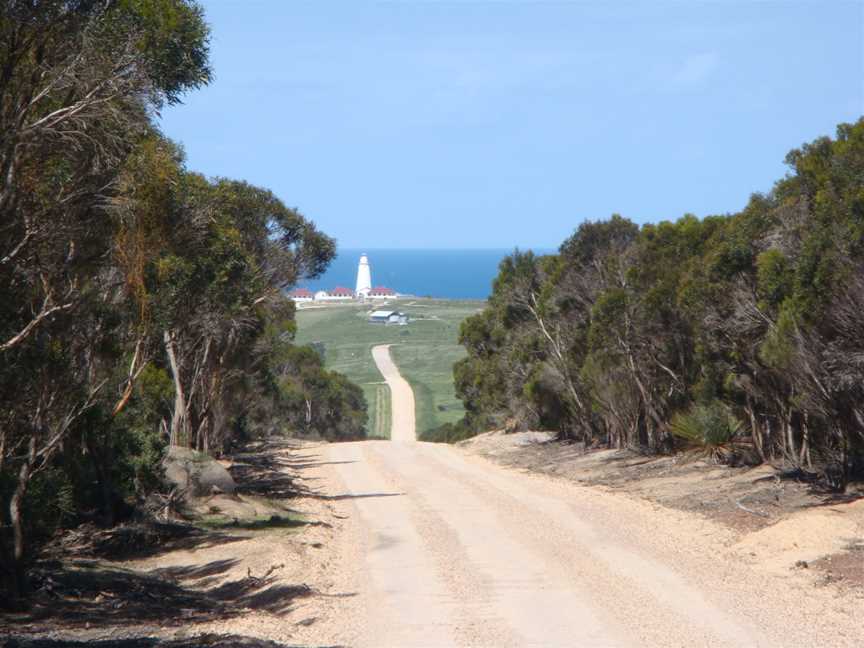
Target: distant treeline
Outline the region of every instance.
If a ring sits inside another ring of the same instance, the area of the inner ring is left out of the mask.
[[[786,160],[792,171],[766,195],[754,195],[741,213],[699,219],[693,216],[640,227],[620,216],[582,224],[555,255],[539,257],[518,251],[503,260],[486,310],[462,323],[460,338],[469,355],[455,366],[456,389],[468,412],[462,423],[439,430],[436,438],[453,440],[493,428],[540,428],[558,431],[561,437],[598,445],[663,453],[694,442],[725,460],[745,450],[758,459],[823,472],[833,486],[841,490],[864,452],[864,120],[838,126],[836,139],[821,138],[789,153]]]
[[[159,462],[168,443],[219,453],[240,438],[286,429],[351,438],[363,435],[367,409],[360,388],[326,369],[313,349],[293,347],[294,307],[283,291],[301,279],[320,275],[334,255],[334,243],[301,214],[286,207],[268,191],[237,181],[207,178],[186,170],[181,149],[159,133],[152,116],[164,106],[178,103],[182,93],[209,82],[208,31],[200,6],[192,0],[10,1],[0,3],[0,504],[0,603],[26,589],[25,568],[37,545],[57,528],[87,520],[110,523],[159,487]]]

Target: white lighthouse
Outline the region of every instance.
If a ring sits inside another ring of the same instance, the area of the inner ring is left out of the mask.
[[[372,288],[371,277],[371,271],[367,256],[364,252],[361,256],[358,267],[355,293],[358,298],[366,298],[369,294]]]

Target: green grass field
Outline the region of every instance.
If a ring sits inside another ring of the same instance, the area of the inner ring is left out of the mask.
[[[370,307],[354,304],[299,309],[297,313],[298,332],[297,343],[306,344],[317,342],[324,346],[326,368],[341,372],[363,388],[369,407],[369,436],[388,438],[390,425],[390,411],[389,392],[372,359],[371,347],[381,344],[392,344],[391,353],[402,374],[415,390],[417,433],[460,419],[464,413],[461,403],[454,395],[452,365],[466,354],[457,343],[459,326],[462,320],[480,310],[485,303],[477,301],[412,299],[375,307],[408,313],[412,320],[407,326],[389,326],[367,323],[367,317]]]

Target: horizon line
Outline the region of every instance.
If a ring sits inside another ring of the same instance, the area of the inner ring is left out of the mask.
[[[337,246],[337,252],[342,251],[362,252],[377,251],[392,251],[396,250],[401,251],[484,251],[521,250],[556,250],[561,246],[559,245],[523,246],[475,247],[417,247],[413,246],[397,247],[371,247],[349,246]]]

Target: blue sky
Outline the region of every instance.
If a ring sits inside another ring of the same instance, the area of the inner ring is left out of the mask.
[[[212,31],[213,84],[163,112],[163,130],[185,146],[190,168],[207,174],[239,178],[271,189],[287,204],[298,208],[345,247],[444,248],[556,247],[583,220],[604,218],[616,212],[642,223],[676,218],[688,212],[701,216],[740,210],[752,192],[765,191],[786,172],[785,152],[864,114],[864,2],[548,2],[508,1],[296,2],[288,0],[204,0]]]

